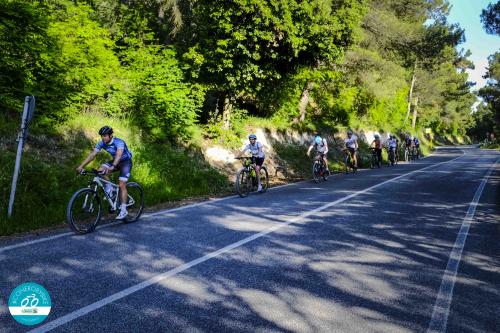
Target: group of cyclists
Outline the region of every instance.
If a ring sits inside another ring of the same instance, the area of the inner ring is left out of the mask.
[[[115,171],[119,171],[119,185],[121,202],[120,211],[116,219],[121,220],[125,219],[128,214],[125,202],[127,201],[127,190],[126,185],[132,169],[132,154],[128,148],[124,140],[113,136],[114,132],[112,128],[108,126],[104,126],[98,132],[101,138],[94,149],[80,165],[76,169],[77,173],[81,173],[87,164],[93,161],[98,153],[103,149],[112,156],[112,160],[102,164],[98,170],[104,175],[105,179],[109,180],[109,174]],[[252,163],[255,167],[256,173],[259,174],[259,171],[263,164],[265,159],[264,145],[258,141],[255,133],[248,136],[249,142],[239,154],[236,158],[240,157],[246,152],[252,153]],[[376,134],[370,146],[374,150],[379,162],[382,160],[382,150],[384,146],[398,158],[399,142],[395,135],[390,135],[387,141],[383,144],[379,135]],[[328,171],[328,162],[327,158],[328,150],[328,142],[319,132],[315,134],[314,138],[306,153],[309,157],[313,148],[316,152],[316,159],[323,159],[326,171]],[[350,156],[353,168],[357,169],[358,163],[357,152],[359,147],[357,137],[352,130],[347,130],[347,136],[344,140],[344,151]],[[418,138],[406,134],[403,143],[405,149],[416,149],[418,155],[420,146]],[[261,192],[262,188],[259,177],[257,177],[258,185],[257,190]],[[110,197],[112,189],[110,185],[105,188]]]

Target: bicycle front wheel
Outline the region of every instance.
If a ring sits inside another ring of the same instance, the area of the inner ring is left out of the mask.
[[[129,223],[137,221],[142,213],[144,206],[144,200],[143,189],[138,183],[132,182],[126,185],[128,195],[127,208],[128,214],[125,220],[126,223]]]
[[[252,186],[248,171],[246,168],[242,168],[237,172],[235,186],[236,186],[236,190],[240,197],[245,197],[249,194],[251,186]]]
[[[67,221],[71,229],[78,234],[85,234],[93,231],[99,223],[102,212],[100,199],[96,192],[89,188],[83,188],[74,193],[69,202],[67,207],[66,216]]]
[[[320,179],[320,163],[317,161],[316,160],[313,164],[312,172],[313,178],[313,180],[317,183],[319,183]]]
[[[266,168],[267,167],[261,166],[259,173],[259,176],[262,189],[261,192],[262,193],[266,192],[269,186],[269,181],[268,172]]]

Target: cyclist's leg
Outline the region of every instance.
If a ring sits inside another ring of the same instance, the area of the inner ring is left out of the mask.
[[[260,171],[262,164],[263,166],[264,158],[257,157],[256,159],[255,157],[255,162],[256,176],[257,180],[258,188],[261,188]]]
[[[324,164],[325,170],[329,170],[328,165],[327,155],[323,153],[322,156]]]
[[[132,167],[132,161],[130,160],[124,160],[126,161],[122,161],[118,164],[117,168],[120,172],[118,186],[119,184],[120,192],[120,196],[121,202],[120,211],[123,212],[127,212],[127,210],[128,192],[126,187],[129,177],[130,179],[130,174]]]
[[[382,159],[382,149],[378,149],[376,150],[378,163],[381,163]]]
[[[103,177],[106,181],[110,181],[109,170],[113,164],[113,160],[111,160],[101,165],[99,169],[97,171],[101,173],[104,173]],[[111,195],[112,189],[113,191],[113,187],[111,184],[107,183],[104,184],[105,191],[109,194],[107,195]]]
[[[357,158],[355,149],[351,148],[349,150],[351,155],[351,159],[353,163],[353,167],[356,168],[357,168]]]

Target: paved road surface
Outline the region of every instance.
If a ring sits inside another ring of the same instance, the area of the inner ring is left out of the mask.
[[[337,175],[322,183],[303,182],[272,189],[267,193],[242,199],[233,197],[148,216],[131,225],[113,225],[84,236],[63,235],[52,238],[41,236],[0,243],[0,332],[48,331],[65,332],[430,332],[500,332],[500,223],[499,192],[500,174],[499,153],[465,146],[443,148],[432,156],[413,163],[345,175]],[[23,326],[12,319],[6,304],[10,293],[17,285],[29,281],[40,283],[50,292],[53,307],[48,318],[38,327]]]

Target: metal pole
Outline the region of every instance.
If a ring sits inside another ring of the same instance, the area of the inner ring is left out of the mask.
[[[24,110],[23,110],[21,126],[21,131],[18,135],[18,146],[15,165],[11,190],[9,202],[8,213],[9,219],[12,215],[12,212],[14,201],[18,177],[21,163],[22,152],[24,144],[25,135],[25,131],[27,130],[29,111],[30,113],[30,103],[33,101],[34,104],[34,97],[30,96],[26,96],[25,99]]]

